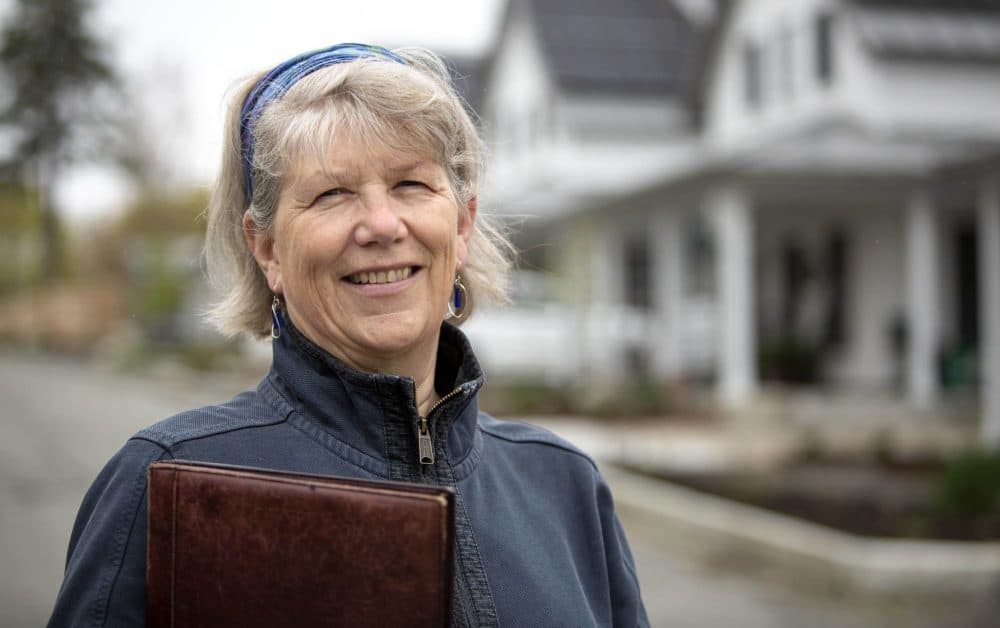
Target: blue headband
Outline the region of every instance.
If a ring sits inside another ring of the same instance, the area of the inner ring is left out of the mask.
[[[309,74],[324,67],[364,58],[377,58],[402,64],[407,64],[402,57],[383,47],[356,43],[341,43],[322,49],[301,54],[286,61],[273,68],[257,82],[244,101],[241,114],[240,129],[241,147],[245,176],[247,199],[248,203],[252,200],[253,194],[252,172],[254,149],[254,138],[253,129],[263,110],[270,104],[279,99],[296,83]]]

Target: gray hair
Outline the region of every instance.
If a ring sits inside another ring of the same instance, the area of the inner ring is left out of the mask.
[[[338,132],[396,148],[410,149],[431,155],[446,171],[460,211],[465,211],[470,200],[476,196],[483,172],[485,148],[475,123],[453,85],[447,67],[437,55],[423,49],[399,49],[393,51],[406,61],[404,65],[371,57],[319,69],[300,80],[262,112],[253,130],[255,145],[252,168],[253,198],[248,200],[240,140],[241,106],[262,74],[247,80],[234,92],[228,105],[221,167],[209,204],[205,252],[209,279],[224,295],[205,314],[221,333],[231,337],[243,333],[263,338],[270,333],[272,293],[244,239],[243,214],[249,209],[256,226],[268,235],[272,232],[280,191],[290,170],[305,154],[321,158],[327,154]],[[467,320],[475,304],[506,302],[509,270],[514,251],[508,240],[479,206],[469,245],[469,254],[461,273],[468,292],[466,313],[458,323]]]

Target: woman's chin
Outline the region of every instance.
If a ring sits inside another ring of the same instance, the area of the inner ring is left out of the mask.
[[[377,355],[395,356],[423,350],[434,352],[436,348],[440,325],[431,325],[427,320],[416,320],[412,317],[401,315],[386,315],[360,322],[357,339],[358,343]],[[429,355],[426,359],[432,359],[434,355]]]

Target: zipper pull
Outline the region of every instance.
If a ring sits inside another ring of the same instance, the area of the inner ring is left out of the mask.
[[[420,464],[429,465],[434,464],[434,458],[433,443],[429,431],[427,419],[420,416],[418,426],[418,452]]]

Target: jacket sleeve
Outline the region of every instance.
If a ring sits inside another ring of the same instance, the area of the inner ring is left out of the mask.
[[[153,462],[171,456],[158,444],[133,437],[104,467],[84,497],[71,534],[64,577],[48,628],[75,627],[140,627],[145,625],[145,576],[147,513],[146,484],[146,469]]]
[[[609,488],[603,477],[599,477],[597,498],[599,507],[610,588],[613,623],[614,627],[649,627],[649,621],[642,601],[635,563],[623,529],[615,512],[613,499]]]

